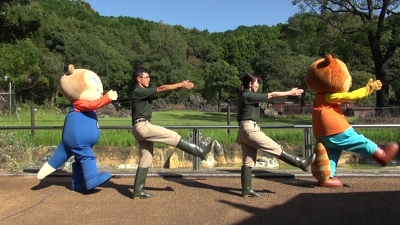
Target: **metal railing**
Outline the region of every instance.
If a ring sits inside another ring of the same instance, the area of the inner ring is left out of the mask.
[[[281,128],[290,129],[303,129],[305,156],[305,157],[309,157],[313,151],[313,146],[312,125],[259,125],[261,129],[283,129]],[[229,133],[230,129],[238,129],[239,126],[228,125],[212,126],[199,126],[194,125],[192,126],[164,126],[165,128],[174,130],[175,129],[192,129],[192,133],[193,141],[196,145],[200,143],[200,129],[227,129]],[[31,134],[34,135],[34,130],[59,130],[63,128],[63,126],[0,126],[0,130],[31,130]],[[400,124],[375,124],[373,125],[352,125],[353,128],[400,128]],[[101,126],[101,129],[110,129],[131,130],[133,126]],[[193,157],[193,170],[200,170],[200,162],[199,157]]]

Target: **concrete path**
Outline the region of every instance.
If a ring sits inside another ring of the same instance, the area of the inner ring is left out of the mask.
[[[0,174],[0,224],[39,224],[116,224],[165,225],[176,224],[201,225],[278,224],[364,224],[400,224],[400,179],[396,173],[392,176],[380,175],[350,175],[341,177],[346,187],[339,189],[328,189],[315,186],[316,182],[311,176],[299,176],[288,173],[269,173],[271,176],[258,176],[253,179],[253,189],[262,194],[261,198],[241,198],[240,178],[236,172],[234,176],[214,176],[198,174],[178,176],[157,176],[153,172],[146,181],[146,191],[155,195],[152,199],[132,200],[133,176],[115,175],[110,181],[88,195],[70,191],[70,176],[47,177],[40,183],[34,175],[24,174]]]

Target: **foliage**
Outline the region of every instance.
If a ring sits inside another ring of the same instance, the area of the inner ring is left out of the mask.
[[[118,104],[129,105],[130,97],[134,84],[132,77],[132,70],[141,65],[151,70],[151,86],[177,82],[188,79],[195,83],[195,87],[192,91],[180,90],[161,94],[157,96],[168,104],[185,103],[191,95],[201,96],[212,104],[234,100],[237,80],[245,73],[254,72],[263,78],[262,91],[285,89],[294,86],[304,87],[304,74],[310,61],[330,52],[347,63],[351,72],[372,74],[384,83],[383,91],[377,92],[378,105],[386,106],[390,96],[392,104],[398,102],[400,86],[395,84],[399,73],[397,47],[400,42],[399,29],[398,1],[386,1],[386,5],[378,1],[347,1],[296,0],[292,3],[304,6],[303,10],[289,18],[287,24],[278,24],[274,26],[256,25],[251,27],[241,26],[234,30],[214,33],[165,24],[131,17],[108,17],[99,15],[86,1],[54,0],[8,0],[0,2],[0,49],[0,72],[9,79],[0,78],[0,90],[8,90],[8,81],[13,82],[18,106],[22,104],[40,105],[49,104],[63,109],[70,104],[59,94],[59,77],[65,73],[69,64],[74,64],[76,68],[85,68],[93,70],[101,77],[105,90],[112,89],[118,91]],[[312,104],[312,94],[306,92],[301,99],[301,105]],[[366,9],[371,8],[370,2],[376,3],[370,14]]]
[[[373,78],[373,74],[364,72],[362,72],[356,71],[352,73],[352,87],[350,88],[350,92],[351,91],[355,90],[359,88],[365,87],[367,83],[370,78]],[[373,92],[370,96],[357,101],[357,106],[368,106],[370,107],[375,105],[375,100],[376,92]]]
[[[29,160],[29,154],[38,147],[34,147],[31,143],[26,141],[28,137],[17,137],[16,132],[4,131],[0,131],[0,169],[6,169],[11,170],[11,172],[19,170],[24,165],[22,164]]]
[[[237,88],[240,84],[239,75],[236,67],[230,65],[226,62],[222,60],[212,63],[208,63],[205,65],[203,70],[205,82],[208,84],[204,89],[203,96],[212,104],[225,100],[229,102],[234,101],[237,92]]]
[[[305,78],[305,74],[310,64],[316,59],[300,54],[294,54],[291,50],[287,42],[279,40],[273,41],[266,45],[259,51],[258,56],[253,61],[253,67],[256,73],[261,75],[261,78],[263,82],[262,87],[262,92],[282,91],[289,90],[294,87],[306,89]],[[304,106],[308,103],[312,102],[313,97],[311,93],[305,92],[301,99],[297,97],[289,98],[296,103],[301,100],[301,105]]]
[[[4,0],[0,2],[0,42],[5,43],[13,43],[18,40],[28,38],[36,32],[40,27],[42,23],[43,16],[43,12],[40,6],[33,4],[29,4],[30,1],[26,0]]]
[[[386,69],[388,61],[392,58],[400,44],[400,40],[399,36],[400,30],[400,15],[397,10],[400,5],[400,1],[395,0],[379,1],[355,0],[346,0],[342,1],[330,0],[292,0],[293,4],[298,4],[305,12],[305,10],[317,17],[331,27],[336,29],[342,33],[347,40],[350,37],[358,39],[351,39],[354,44],[350,47],[359,47],[358,43],[365,43],[369,48],[370,54],[366,55],[362,55],[362,57],[370,56],[374,64],[374,71],[376,78],[380,80],[383,84],[381,91],[377,92],[377,96],[376,107],[382,107],[387,106],[389,102],[389,87],[390,75]],[[340,47],[340,52],[345,55],[344,49],[340,43],[345,43],[344,41],[334,43]]]
[[[17,42],[16,44],[12,44],[0,43],[0,53],[2,56],[0,59],[0,71],[2,71],[2,75],[5,80],[11,82],[19,88],[26,88],[32,85],[32,79],[39,70],[39,61],[37,57],[38,53],[38,49],[32,42],[30,39],[25,39]]]

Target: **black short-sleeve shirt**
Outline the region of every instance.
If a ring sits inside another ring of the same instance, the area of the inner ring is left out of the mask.
[[[260,107],[259,103],[264,102],[268,99],[268,93],[258,93],[252,92],[248,89],[245,89],[241,95],[239,96],[237,105],[238,109],[237,120],[239,122],[243,120],[252,120],[256,122],[260,119]]]
[[[152,114],[152,102],[154,97],[157,93],[157,88],[155,87],[151,87],[145,88],[138,85],[136,85],[134,90],[133,90],[131,99],[132,121],[132,126],[134,121],[140,118],[145,118],[143,119],[151,120]]]

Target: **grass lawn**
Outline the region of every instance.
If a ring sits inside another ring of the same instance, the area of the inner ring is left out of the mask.
[[[218,113],[194,111],[182,111],[173,111],[153,112],[152,123],[161,126],[207,126],[228,125],[227,113]],[[98,143],[100,145],[118,146],[125,147],[137,144],[130,131],[131,122],[131,118],[113,117],[104,118],[100,117],[99,121],[101,131],[101,137]],[[35,130],[35,135],[32,136],[30,130],[15,130],[15,135],[20,139],[36,145],[57,145],[61,138],[61,130]],[[278,129],[263,129],[264,132],[274,140],[283,141],[288,144],[303,145],[303,129],[280,128]],[[311,125],[311,115],[298,115],[296,116],[282,116],[275,118],[263,118],[257,123],[260,125]],[[369,138],[379,143],[384,143],[393,140],[398,140],[400,135],[391,128],[365,128],[357,130]],[[34,124],[37,126],[62,126],[66,114],[58,112],[51,112],[39,109],[34,116]],[[211,137],[223,144],[235,143],[237,135],[237,129],[231,129],[229,134],[226,129],[202,129],[200,133],[204,136]],[[31,112],[21,112],[17,115],[0,115],[0,126],[31,126]],[[179,134],[187,138],[191,135],[192,129],[175,129]],[[101,129],[106,126],[126,126],[128,130],[112,129]],[[236,114],[230,114],[230,125],[237,125],[236,118]],[[357,124],[356,118],[347,118],[351,124]]]

